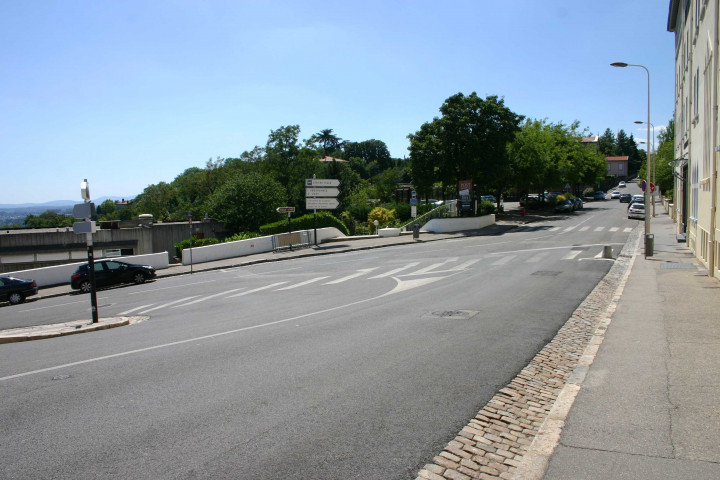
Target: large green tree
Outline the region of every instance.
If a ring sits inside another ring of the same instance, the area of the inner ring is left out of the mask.
[[[337,152],[340,152],[344,144],[343,140],[335,135],[332,129],[323,129],[318,133],[313,135],[309,140],[309,144],[319,144],[325,155],[330,155]]]
[[[286,198],[291,206],[301,207],[304,199],[304,180],[311,177],[317,167],[318,162],[316,150],[301,146],[299,139],[300,129],[298,125],[282,126],[276,130],[271,131],[265,149],[265,157],[262,163],[262,171],[279,182],[283,186]]]
[[[269,175],[253,172],[249,173],[237,176],[228,180],[211,195],[207,203],[210,214],[215,218],[223,222],[228,230],[234,233],[243,232],[258,232],[261,225],[279,220],[275,208],[287,205],[287,198],[283,186]]]

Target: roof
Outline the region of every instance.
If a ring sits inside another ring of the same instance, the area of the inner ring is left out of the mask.
[[[607,162],[608,161],[629,161],[629,156],[610,156],[606,157]]]
[[[595,135],[597,136],[583,137],[582,138],[581,142],[584,143],[594,143],[599,142],[599,136]]]
[[[335,161],[336,162],[343,162],[345,163],[349,161],[347,160],[346,160],[329,156],[323,154],[319,161],[327,163]]]

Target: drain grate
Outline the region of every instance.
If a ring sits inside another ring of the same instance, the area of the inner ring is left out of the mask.
[[[531,274],[531,275],[536,276],[557,276],[562,273],[560,272],[562,271],[536,271]]]
[[[449,311],[443,311],[431,312],[427,313],[422,316],[423,319],[432,319],[455,320],[466,320],[471,318],[475,316],[479,313],[478,311],[460,310],[453,310]]]
[[[661,268],[664,269],[689,269],[693,268],[693,265],[689,263],[670,262],[666,262],[666,263],[661,264]]]

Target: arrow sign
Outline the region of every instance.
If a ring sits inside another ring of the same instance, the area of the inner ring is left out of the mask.
[[[337,197],[340,193],[338,188],[334,187],[306,187],[306,197]]]
[[[275,210],[279,213],[294,213],[295,211],[295,207],[279,207]]]
[[[335,198],[306,198],[306,209],[310,210],[323,209],[336,209],[339,205],[339,201]]]
[[[306,187],[337,187],[340,185],[340,181],[337,179],[318,179],[312,178],[314,179],[306,179]]]

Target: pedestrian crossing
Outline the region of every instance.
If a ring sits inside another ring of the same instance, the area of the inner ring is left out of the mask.
[[[412,288],[412,285],[424,285],[423,281],[430,277],[437,280],[465,271],[479,268],[485,271],[518,263],[522,264],[535,265],[555,258],[561,261],[570,261],[602,259],[603,245],[591,245],[587,246],[559,246],[503,252],[488,253],[471,258],[451,257],[408,261],[401,265],[388,265],[386,269],[382,267],[363,268],[334,278],[328,274],[312,275],[299,275],[292,280],[274,281],[264,285],[257,284],[263,280],[254,279],[255,284],[248,286],[239,286],[208,295],[191,295],[170,301],[157,303],[148,303],[123,309],[119,303],[117,316],[134,315],[143,315],[194,306],[213,301],[228,301],[264,292],[274,292],[303,291],[303,289],[329,289],[342,284],[355,281],[379,281],[390,278],[404,285],[404,289]]]

